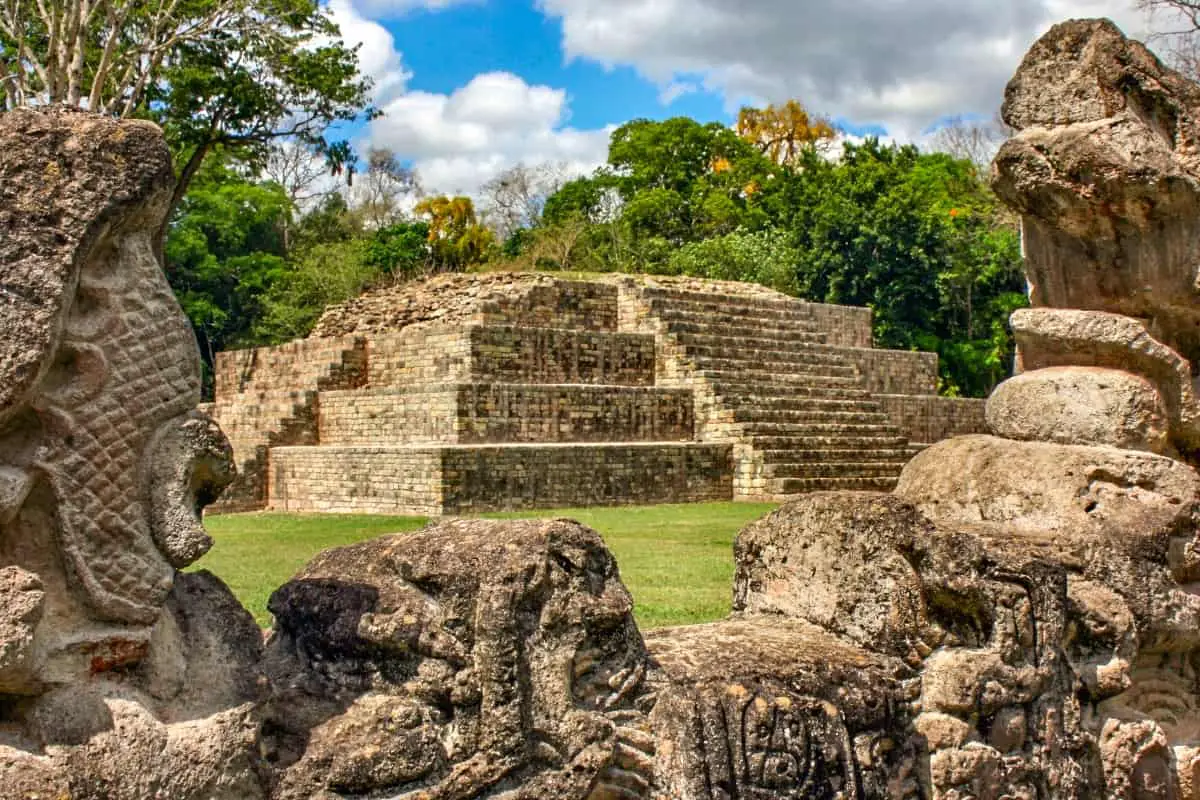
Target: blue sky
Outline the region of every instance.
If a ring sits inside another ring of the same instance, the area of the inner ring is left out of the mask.
[[[922,143],[948,118],[990,119],[999,108],[1004,85],[1029,46],[1053,23],[1071,17],[1110,16],[1134,36],[1143,36],[1146,21],[1129,0],[855,0],[543,0],[327,0],[348,41],[361,44],[362,69],[375,78],[383,117],[355,133],[359,146],[383,146],[416,166],[428,191],[477,193],[479,186],[514,163],[561,163],[569,172],[588,172],[604,160],[610,130],[629,119],[686,115],[702,121],[731,122],[738,106],[797,99],[851,133]]]
[[[408,83],[412,89],[446,94],[468,83],[477,73],[503,71],[517,74],[528,83],[567,88],[570,105],[569,125],[589,130],[639,117],[660,118],[682,114],[706,121],[731,119],[718,93],[698,92],[682,96],[669,105],[660,102],[661,89],[628,66],[607,67],[581,57],[568,62],[561,46],[563,37],[561,20],[546,17],[531,3],[518,0],[495,0],[488,2],[462,4],[438,10],[419,9],[400,19],[386,23],[413,76]],[[447,42],[455,43],[448,54]]]

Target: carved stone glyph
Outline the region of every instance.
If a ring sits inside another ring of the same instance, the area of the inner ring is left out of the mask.
[[[387,537],[322,554],[271,598],[277,626],[267,652],[267,670],[277,691],[265,710],[272,734],[264,739],[271,760],[282,768],[276,798],[388,796],[407,798],[591,798],[644,796],[652,782],[653,739],[646,730],[645,714],[655,699],[645,685],[647,655],[632,616],[632,600],[620,582],[615,563],[597,534],[570,521],[445,521],[411,535]]]

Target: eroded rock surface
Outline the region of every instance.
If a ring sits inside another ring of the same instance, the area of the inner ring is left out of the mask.
[[[1003,119],[1020,133],[1002,146],[993,166],[993,185],[998,195],[1021,215],[1026,265],[1033,305],[1106,311],[1151,320],[1156,336],[1191,361],[1200,355],[1197,267],[1200,263],[1200,129],[1200,87],[1164,65],[1142,44],[1128,39],[1108,20],[1077,20],[1057,25],[1031,48],[1005,92]]]
[[[196,560],[210,545],[196,514],[229,481],[229,448],[220,432],[194,413],[200,386],[199,358],[192,332],[161,272],[158,238],[172,188],[171,157],[157,127],[63,110],[8,112],[0,116],[0,412],[0,782],[7,797],[136,798],[252,798],[260,795],[255,762],[257,667],[261,640],[253,621],[219,581],[205,575],[179,576],[175,568]]]
[[[992,433],[1008,439],[1111,446],[1162,454],[1172,452],[1168,431],[1168,412],[1159,391],[1146,379],[1122,370],[1090,367],[1054,367],[1020,374],[1000,384],[986,402],[986,417]]]
[[[595,798],[645,795],[652,778],[652,740],[646,732],[645,711],[654,703],[645,686],[647,656],[613,558],[596,533],[570,521],[475,521],[438,522],[415,534],[389,537],[324,553],[273,595],[270,606],[278,621],[266,661],[276,692],[267,709],[269,758],[283,769],[275,798],[394,796],[409,798]]]

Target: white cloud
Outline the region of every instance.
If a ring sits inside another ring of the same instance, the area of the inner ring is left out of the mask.
[[[417,11],[438,11],[455,6],[481,3],[485,0],[359,0],[358,5],[362,12],[373,19],[396,19]]]
[[[348,0],[331,0],[328,6],[332,18],[339,26],[343,41],[350,47],[359,46],[358,54],[360,71],[373,80],[373,99],[376,104],[384,104],[403,92],[411,75],[403,66],[401,54],[396,50],[394,38],[385,27],[367,18]]]
[[[567,58],[587,58],[608,66],[631,65],[659,85],[669,99],[677,82],[700,76],[704,88],[722,94],[731,110],[743,101],[762,102],[798,97],[815,111],[861,124],[880,123],[901,139],[915,139],[936,120],[951,115],[976,114],[987,118],[999,107],[1003,88],[1027,49],[1052,23],[1073,17],[1110,16],[1132,36],[1145,35],[1146,20],[1126,0],[867,0],[538,0],[543,13],[562,20]]]
[[[682,80],[674,80],[660,88],[659,101],[663,106],[669,106],[681,97],[701,91],[702,87],[693,82]]]
[[[449,95],[412,91],[395,98],[383,108],[386,115],[370,124],[369,144],[391,149],[401,157],[412,160],[428,192],[477,194],[479,187],[505,169],[521,162],[532,165],[546,162],[565,163],[572,173],[587,173],[605,161],[611,129],[579,130],[568,126],[568,100],[565,90],[531,85],[509,72],[483,73]]]

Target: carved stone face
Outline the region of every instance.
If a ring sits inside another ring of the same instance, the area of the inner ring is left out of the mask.
[[[216,490],[212,479],[229,472],[221,463],[223,444],[220,434],[189,414],[199,401],[199,370],[194,338],[171,293],[152,248],[151,233],[142,227],[107,236],[80,273],[78,286],[66,316],[63,338],[53,365],[32,400],[46,435],[31,467],[47,477],[55,495],[62,550],[69,569],[99,616],[121,622],[151,623],[172,585],[174,570],[197,559],[211,544],[196,520],[195,493],[202,498]],[[200,475],[180,475],[179,464],[200,457],[205,463]],[[199,452],[187,453],[189,443]]]
[[[614,560],[597,534],[570,521],[516,521],[448,520],[409,535],[387,538],[326,552],[271,598],[278,636],[269,650],[286,658],[296,651],[319,684],[318,699],[334,691],[371,692],[385,686],[394,707],[420,706],[430,747],[425,775],[407,775],[404,787],[374,769],[355,768],[372,777],[354,785],[356,792],[394,792],[419,786],[433,796],[469,785],[472,797],[509,796],[501,790],[511,774],[524,774],[521,797],[616,797],[643,791],[651,777],[653,740],[636,724],[652,697],[642,685],[648,659],[632,616],[632,601],[619,579]],[[350,730],[371,731],[365,695],[325,724],[284,779],[293,797],[308,796],[319,787],[343,792],[328,781],[328,763],[341,770]],[[284,701],[274,713],[286,729],[293,709],[310,699]]]
[[[45,607],[26,619],[39,621],[23,666],[0,663],[0,692],[76,678],[81,668],[96,672],[139,660],[174,582],[175,570],[199,558],[211,543],[199,522],[199,511],[232,479],[231,449],[215,424],[195,412],[201,384],[195,339],[164,276],[154,248],[169,198],[169,161],[154,149],[164,163],[144,166],[145,174],[115,163],[113,181],[136,185],[96,190],[95,207],[59,209],[65,227],[73,213],[79,214],[76,249],[53,260],[57,233],[40,228],[58,217],[19,219],[12,224],[35,243],[7,254],[13,261],[0,260],[0,285],[11,286],[9,302],[0,303],[0,329],[16,337],[3,346],[18,355],[5,366],[20,391],[4,394],[8,404],[0,408],[0,565],[15,568],[45,587]],[[162,147],[158,134],[96,118],[80,117],[80,139],[111,138],[109,150]],[[86,203],[83,189],[55,195],[56,201]],[[48,253],[40,264],[20,257],[39,248]],[[46,175],[75,174],[54,161]],[[31,334],[21,326],[29,317],[41,322]]]

